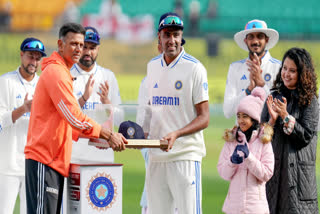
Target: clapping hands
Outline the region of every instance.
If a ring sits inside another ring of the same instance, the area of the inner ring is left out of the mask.
[[[235,164],[241,164],[244,160],[245,159],[249,156],[249,150],[247,145],[247,141],[245,135],[240,131],[238,131],[238,138],[237,140],[242,143],[236,146],[234,151],[231,157],[231,162]]]

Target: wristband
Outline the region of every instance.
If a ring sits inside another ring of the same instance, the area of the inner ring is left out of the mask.
[[[84,102],[88,102],[87,101],[82,94],[82,100],[83,98]]]
[[[245,92],[248,96],[249,95],[251,94],[251,91],[247,88],[246,87]]]

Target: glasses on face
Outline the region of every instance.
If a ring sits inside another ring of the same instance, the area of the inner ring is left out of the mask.
[[[87,31],[85,35],[85,40],[92,40],[98,42],[100,41],[100,37],[97,33],[89,31]]]
[[[40,50],[44,52],[45,50],[44,45],[39,41],[32,41],[27,43],[23,46],[23,50],[28,49],[35,49]]]
[[[245,30],[256,28],[265,28],[262,22],[252,21],[254,22],[247,23],[245,27]]]
[[[175,26],[182,26],[183,28],[183,21],[178,17],[174,16],[171,16],[167,17],[160,22],[159,27],[159,28],[163,26],[172,26],[170,25]]]

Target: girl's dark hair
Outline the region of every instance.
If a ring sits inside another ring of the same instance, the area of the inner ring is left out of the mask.
[[[287,57],[294,61],[294,62],[297,67],[298,76],[297,85],[297,89],[299,96],[298,103],[300,107],[305,106],[310,104],[313,96],[317,96],[317,76],[315,72],[311,56],[310,56],[309,52],[302,48],[295,47],[290,49],[284,54],[281,67],[274,82],[273,88],[279,91],[285,87],[283,81],[281,77],[282,67],[283,69],[284,62]]]
[[[260,125],[258,121],[251,118],[251,119],[253,123],[251,127],[249,128],[250,130],[249,136],[246,136],[247,138],[248,143],[249,141],[253,130],[257,130],[258,129]],[[239,134],[238,136],[238,132],[240,129],[239,125],[236,132],[236,138],[237,142],[242,143],[240,142],[242,141],[238,140]]]

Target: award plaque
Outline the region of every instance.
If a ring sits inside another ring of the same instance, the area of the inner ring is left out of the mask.
[[[167,149],[168,147],[168,142],[164,140],[153,140],[135,139],[128,139],[128,144],[125,145],[127,149],[128,148],[133,148],[137,149],[144,148],[156,148]],[[108,142],[106,140],[102,139],[90,139],[90,142],[89,140],[88,145],[95,146],[103,148],[110,148],[110,146]]]
[[[121,105],[101,104],[97,104],[93,110],[83,112],[86,114],[104,127],[108,128],[113,131],[122,133],[124,137],[126,137],[128,144],[126,144],[126,148],[159,148],[164,149],[168,148],[168,142],[164,140],[154,139],[145,139],[150,129],[150,121],[152,112],[150,106],[130,105]],[[90,138],[88,144],[89,145],[104,148],[110,148],[109,144],[105,139]],[[125,123],[125,128],[121,127]],[[127,124],[135,124],[132,126]]]

